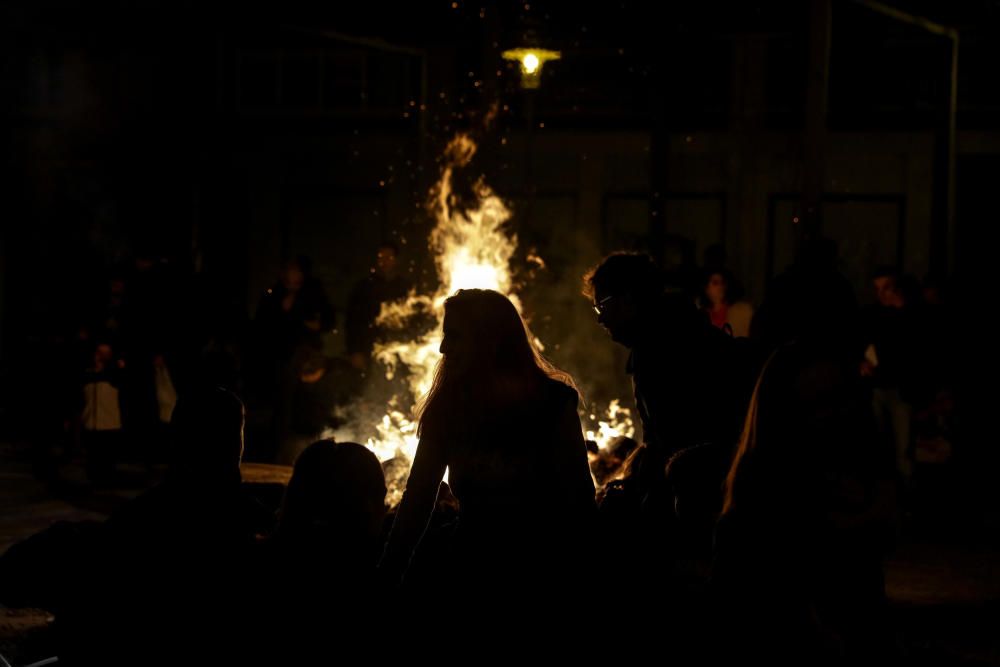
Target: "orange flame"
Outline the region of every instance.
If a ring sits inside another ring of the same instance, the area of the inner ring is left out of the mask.
[[[472,288],[491,289],[506,295],[521,312],[521,302],[513,291],[509,264],[517,246],[517,238],[503,227],[512,215],[503,201],[481,178],[474,186],[478,206],[465,211],[455,206],[452,179],[455,169],[468,165],[478,148],[468,135],[459,134],[449,144],[444,153],[445,163],[440,179],[432,190],[429,208],[437,223],[429,235],[429,247],[435,258],[440,287],[432,294],[416,294],[414,290],[403,300],[383,304],[377,320],[378,325],[401,331],[416,314],[431,313],[437,325],[430,331],[416,337],[376,344],[373,356],[384,366],[387,379],[393,379],[402,364],[406,369],[409,397],[392,397],[385,413],[375,426],[376,436],[367,438],[366,444],[382,462],[402,458],[407,464],[387,470],[388,503],[395,505],[399,501],[418,442],[413,410],[418,399],[429,391],[440,354],[444,301],[458,290]],[[586,434],[603,448],[619,435],[631,436],[634,429],[628,412],[614,401],[596,430]],[[333,436],[338,439],[352,439],[352,433],[370,431],[370,426],[355,424],[339,430]],[[534,263],[545,266],[540,257],[533,256]],[[542,343],[536,338],[534,342],[541,351]]]

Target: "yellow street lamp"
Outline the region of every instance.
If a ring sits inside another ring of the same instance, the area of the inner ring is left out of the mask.
[[[504,51],[501,56],[506,60],[519,62],[522,87],[526,89],[535,89],[539,87],[542,68],[546,62],[561,59],[561,52],[537,48],[517,48]]]

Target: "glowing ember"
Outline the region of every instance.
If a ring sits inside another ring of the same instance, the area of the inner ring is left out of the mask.
[[[412,414],[416,402],[429,391],[440,354],[444,301],[460,289],[478,288],[495,290],[508,296],[520,312],[521,303],[513,291],[509,266],[518,240],[503,227],[512,216],[504,202],[481,180],[475,184],[476,208],[464,210],[457,207],[452,188],[452,177],[456,169],[468,165],[476,151],[476,145],[468,136],[460,134],[447,146],[441,178],[432,190],[429,209],[437,222],[429,237],[429,246],[435,258],[440,287],[432,294],[410,293],[405,300],[383,304],[377,322],[380,326],[400,331],[401,338],[415,318],[430,316],[435,324],[428,332],[417,336],[377,344],[373,356],[384,366],[387,380],[391,380],[401,373],[405,374],[409,396],[392,398],[380,419],[372,415],[377,435],[366,439],[367,445],[385,465],[390,504],[398,504],[417,445],[417,424]],[[597,431],[588,431],[586,435],[604,449],[617,436],[631,436],[634,430],[629,412],[613,401],[607,412],[607,418],[599,421]],[[371,426],[362,424],[366,414],[375,406],[363,406],[360,401],[349,410],[354,422],[332,434],[338,440],[356,440],[355,434],[371,432]],[[539,350],[545,349],[537,337],[534,341]],[[542,259],[532,256],[536,264],[544,266]]]

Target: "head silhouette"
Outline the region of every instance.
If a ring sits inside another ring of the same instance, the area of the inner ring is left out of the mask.
[[[511,301],[499,293],[491,290],[469,289],[460,290],[446,301],[440,352],[444,355],[442,363],[445,368],[458,374],[474,371],[490,373],[502,368],[512,371],[535,369],[535,353],[529,341],[524,323]]]
[[[598,316],[598,321],[609,333],[613,340],[628,346],[634,344],[641,325],[643,308],[663,293],[664,277],[650,256],[642,253],[623,253],[612,253],[584,276],[584,295],[592,300]]]
[[[850,349],[857,343],[858,307],[853,288],[848,280],[838,272],[831,244],[814,241],[803,250],[799,261],[774,279],[768,287],[763,303],[754,315],[751,325],[751,337],[757,340],[764,349],[773,350],[784,344],[794,341],[825,345],[831,348],[842,348],[845,353],[855,353]]]
[[[374,454],[362,445],[348,442],[344,443],[322,440],[309,445],[296,459],[292,477],[286,489],[279,527],[279,534],[285,537],[305,536],[334,538],[346,548],[351,546],[367,548],[379,539],[386,510],[385,505],[386,486],[382,468]]]
[[[543,358],[532,345],[527,327],[513,304],[507,297],[493,290],[468,289],[460,291],[446,300],[443,327],[443,337],[440,349],[442,357],[437,369],[432,387],[423,405],[428,409],[438,401],[450,401],[457,392],[472,390],[488,393],[498,380],[505,378],[531,382],[551,377],[573,387],[571,376],[556,369]]]
[[[243,449],[244,405],[233,392],[220,387],[201,389],[180,395],[172,415],[171,428],[174,455],[173,462],[175,471],[200,478],[232,478],[233,473],[238,478]]]
[[[584,275],[584,295],[592,301],[598,316],[598,321],[609,333],[613,340],[627,347],[634,347],[644,335],[665,333],[659,325],[666,325],[669,331],[677,332],[689,330],[700,321],[696,308],[691,300],[678,291],[667,293],[665,276],[649,255],[642,253],[613,253]]]

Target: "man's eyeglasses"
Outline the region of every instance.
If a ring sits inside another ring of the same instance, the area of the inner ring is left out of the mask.
[[[599,315],[602,315],[606,309],[609,302],[615,298],[615,295],[609,295],[595,302],[594,307],[595,312]]]

